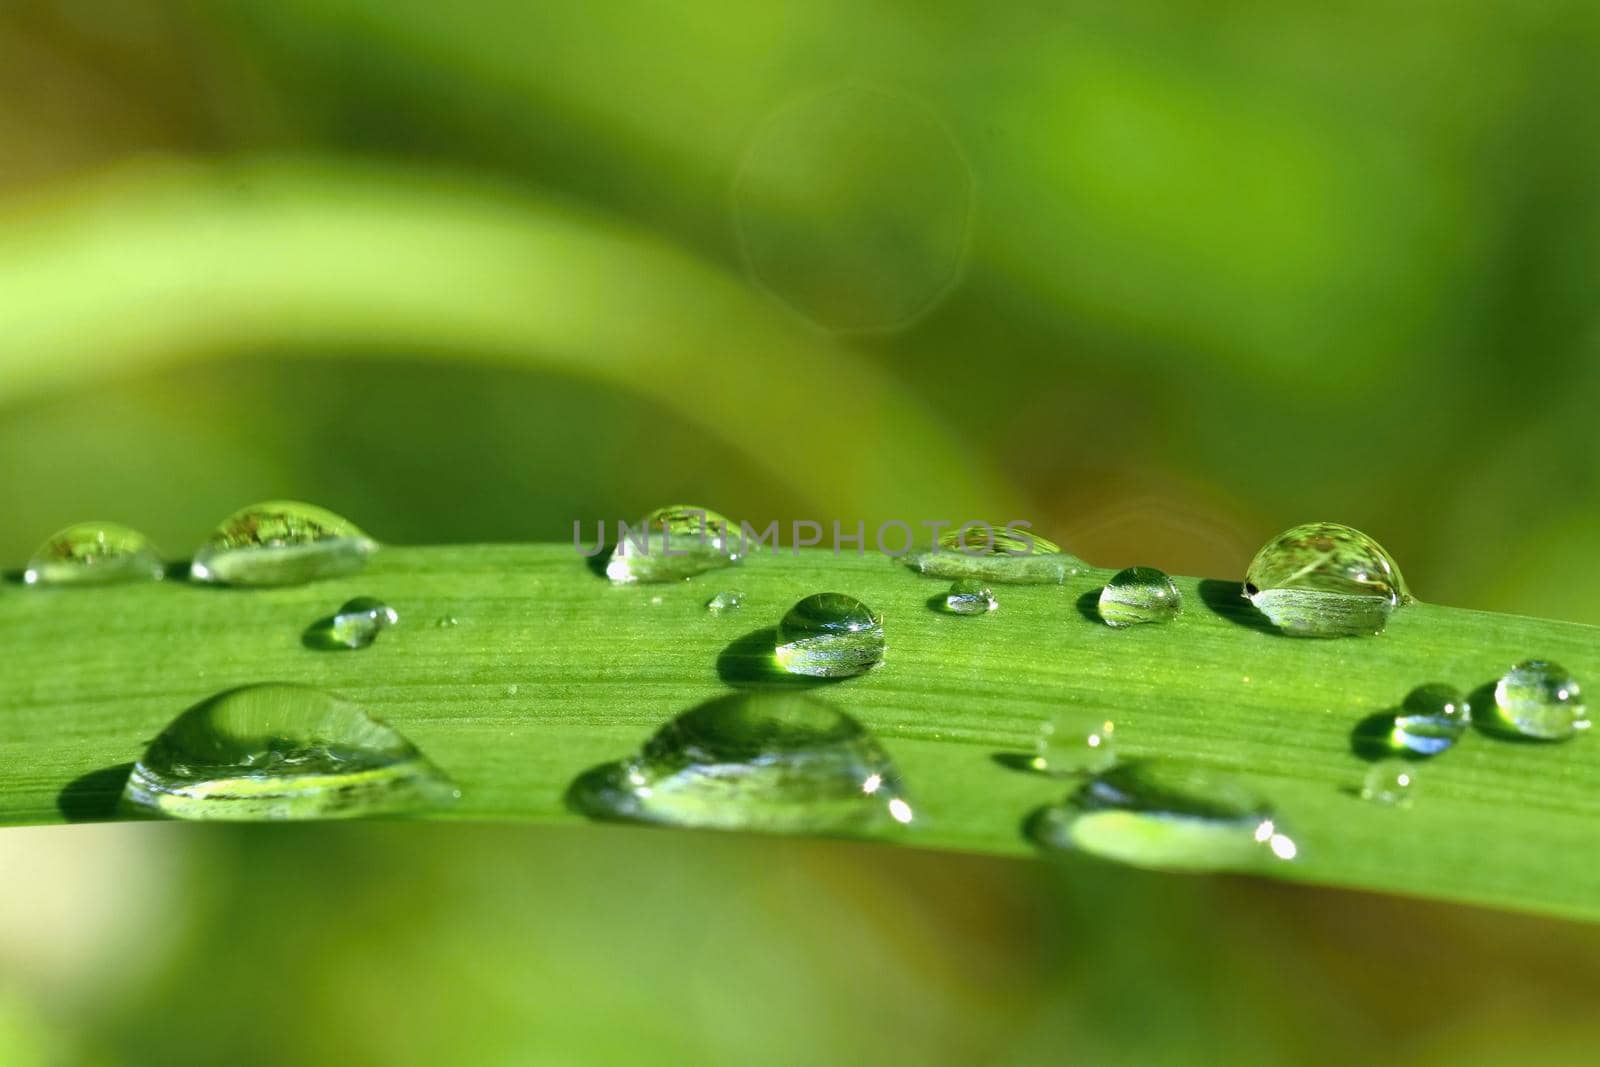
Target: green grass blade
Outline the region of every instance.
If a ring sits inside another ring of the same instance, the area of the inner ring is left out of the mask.
[[[1600,870],[1588,860],[1600,838],[1600,766],[1587,739],[1559,745],[1514,744],[1475,733],[1422,768],[1418,799],[1409,810],[1385,809],[1354,797],[1366,764],[1351,751],[1352,729],[1426,681],[1476,688],[1516,660],[1536,655],[1561,661],[1584,680],[1600,675],[1600,628],[1417,604],[1399,613],[1382,637],[1326,641],[1288,639],[1257,627],[1233,584],[1178,579],[1187,606],[1175,623],[1115,631],[1089,618],[1086,605],[1109,572],[1091,572],[1060,587],[1002,587],[997,613],[962,619],[931,611],[927,601],[946,587],[879,558],[769,552],[740,568],[669,586],[613,587],[566,545],[386,549],[361,576],[291,589],[240,591],[178,583],[90,590],[4,589],[0,620],[9,639],[0,685],[7,758],[0,768],[0,823],[40,823],[109,815],[116,775],[177,712],[227,687],[286,680],[325,686],[389,720],[459,781],[463,796],[446,818],[572,821],[562,795],[580,771],[628,753],[670,716],[734,686],[798,683],[764,674],[771,627],[797,598],[823,589],[852,593],[884,613],[890,652],[881,670],[818,689],[873,728],[900,764],[919,817],[905,843],[1006,855],[1033,853],[1020,828],[1033,808],[1064,795],[1065,783],[1005,766],[1004,754],[1026,752],[1041,719],[1067,705],[1102,708],[1117,721],[1122,754],[1176,756],[1241,775],[1275,801],[1302,849],[1299,861],[1273,867],[1275,877],[1600,918]],[[358,593],[385,597],[404,617],[370,649],[335,654],[302,646],[305,626]],[[718,588],[733,585],[748,593],[743,609],[714,616],[703,605]]]

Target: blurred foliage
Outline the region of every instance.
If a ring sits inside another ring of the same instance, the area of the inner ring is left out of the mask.
[[[1600,622],[1589,550],[1600,540],[1595,437],[1599,172],[1600,8],[1575,0],[1396,5],[1211,3],[532,5],[518,2],[17,0],[0,9],[0,249],[0,321],[42,324],[52,341],[0,336],[0,550],[15,564],[49,531],[88,516],[127,520],[179,555],[236,504],[282,494],[327,502],[391,541],[565,538],[573,518],[630,516],[675,497],[762,517],[844,518],[927,501],[954,468],[947,507],[1012,506],[1091,561],[1231,577],[1265,536],[1305,518],[1345,520],[1383,539],[1426,600]],[[378,827],[265,834],[62,831],[59,862],[38,867],[38,836],[0,835],[7,864],[97,910],[102,939],[74,956],[48,950],[81,915],[27,922],[41,898],[15,885],[0,909],[0,1049],[46,1050],[56,1039],[136,1062],[185,1059],[161,1034],[193,1027],[197,1062],[213,1062],[285,1017],[284,1054],[307,1062],[632,1060],[638,1050],[741,1063],[772,1044],[796,1060],[1279,1059],[1336,1060],[1338,1044],[1411,1062],[1494,1062],[1542,1038],[1542,1059],[1576,1061],[1597,1035],[1575,993],[1594,977],[1588,932],[1452,909],[1225,883],[1176,882],[827,846],[642,835]],[[410,242],[435,219],[480,218],[487,248],[610,249],[611,257],[530,270],[524,317],[490,261]],[[316,225],[229,244],[262,160],[297,179]],[[783,118],[839,90],[903,102],[909,125],[883,136],[883,112],[841,111],[821,127]],[[132,951],[129,931],[160,913],[187,933]],[[170,175],[168,220],[135,211],[154,176]],[[439,329],[491,305],[499,333]],[[349,246],[375,213],[394,244]],[[125,884],[107,854],[148,880]]]

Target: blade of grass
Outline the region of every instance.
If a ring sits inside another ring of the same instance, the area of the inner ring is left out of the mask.
[[[1473,689],[1528,655],[1556,659],[1586,680],[1600,674],[1600,628],[1418,604],[1403,610],[1377,639],[1291,640],[1257,626],[1236,584],[1179,579],[1187,606],[1175,623],[1115,631],[1093,620],[1088,604],[1108,572],[1091,572],[1060,587],[1002,587],[999,612],[960,619],[929,610],[928,599],[945,587],[878,558],[780,552],[681,585],[613,587],[565,545],[385,549],[364,575],[286,590],[236,591],[178,583],[93,590],[5,589],[0,604],[9,653],[0,669],[0,717],[8,738],[0,778],[0,823],[36,823],[109,815],[122,767],[179,711],[229,686],[283,680],[326,686],[391,721],[460,782],[462,800],[440,818],[572,821],[563,793],[581,771],[630,752],[669,717],[734,686],[801,684],[769,672],[770,628],[793,601],[821,589],[851,592],[885,614],[889,660],[872,674],[817,688],[875,730],[901,766],[919,817],[902,843],[1014,856],[1033,851],[1020,829],[1030,811],[1065,794],[1066,783],[1009,767],[1004,755],[1027,752],[1040,719],[1069,704],[1102,709],[1116,720],[1123,755],[1177,757],[1239,774],[1275,801],[1301,847],[1300,859],[1270,872],[1283,878],[1473,902],[1577,917],[1600,918],[1600,872],[1589,860],[1600,838],[1600,772],[1587,739],[1560,745],[1515,744],[1476,734],[1420,769],[1419,799],[1408,811],[1378,807],[1354,796],[1366,765],[1351,747],[1360,720],[1395,704],[1416,684],[1438,680]],[[357,593],[384,596],[404,618],[372,648],[347,654],[310,651],[299,640],[306,625]],[[713,616],[704,601],[724,585],[747,592],[744,609]]]

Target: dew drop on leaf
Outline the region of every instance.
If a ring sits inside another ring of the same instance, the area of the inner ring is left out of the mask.
[[[323,508],[295,501],[270,501],[244,508],[225,519],[196,553],[190,568],[191,577],[197,581],[239,586],[284,586],[357,573],[379,546],[351,522]]]
[[[1034,768],[1055,775],[1069,775],[1101,772],[1116,764],[1115,741],[1115,723],[1101,714],[1069,711],[1058,714],[1041,725],[1035,744]]]
[[[1416,773],[1413,766],[1404,759],[1385,759],[1374,763],[1365,774],[1360,794],[1362,799],[1384,806],[1408,807],[1413,799]]]
[[[165,572],[160,555],[143,534],[126,526],[110,522],[86,522],[73,525],[57,532],[44,542],[29,560],[23,575],[25,584],[37,586],[90,586],[161,580]]]
[[[1392,740],[1395,747],[1420,755],[1435,755],[1449,748],[1460,738],[1470,721],[1471,709],[1466,699],[1454,687],[1440,683],[1429,683],[1410,691],[1395,718]]]
[[[821,833],[852,832],[912,822],[912,810],[903,794],[899,774],[880,744],[859,722],[830,703],[806,694],[758,692],[733,694],[709,701],[669,721],[634,757],[581,775],[568,794],[573,807],[592,817],[709,828]]]
[[[1103,588],[1098,603],[1099,616],[1107,625],[1118,628],[1139,624],[1168,622],[1180,613],[1181,595],[1171,577],[1156,568],[1137,566],[1119,571]]]
[[[1165,759],[1120,763],[1087,779],[1063,802],[1040,810],[1030,822],[1030,834],[1044,847],[1084,852],[1105,859],[1136,866],[1185,871],[1239,870],[1295,858],[1299,848],[1282,830],[1268,804],[1243,785],[1222,774]]]
[[[944,609],[950,613],[962,615],[979,615],[994,611],[999,607],[999,602],[991,588],[980,580],[967,578],[954,581],[944,599]]]
[[[1590,726],[1578,681],[1565,669],[1550,661],[1531,659],[1514,666],[1498,680],[1494,692],[1496,726],[1503,732],[1541,740],[1567,740]]]
[[[1327,638],[1378,634],[1385,628],[1393,611],[1412,600],[1396,563],[1377,541],[1352,527],[1322,522],[1297,525],[1269,541],[1253,558],[1245,577],[1244,594],[1281,632],[1295,636]]]
[[[619,526],[617,543],[606,567],[606,576],[617,583],[646,583],[679,581],[707,571],[740,563],[747,554],[743,528],[715,511],[691,505],[670,505],[653,510],[636,524]]]
[[[775,655],[780,666],[790,673],[818,677],[844,677],[864,673],[882,664],[886,646],[881,617],[856,598],[842,593],[818,593],[801,600],[784,615],[777,628]]]
[[[181,714],[154,740],[134,768],[125,787],[124,801],[132,810],[181,819],[253,821],[344,818],[422,810],[450,802],[458,795],[450,780],[399,733],[356,706],[319,689],[299,685],[263,684],[226,691]]]

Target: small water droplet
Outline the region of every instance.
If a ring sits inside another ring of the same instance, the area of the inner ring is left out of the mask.
[[[1299,851],[1294,841],[1281,830],[1268,804],[1234,779],[1196,767],[1159,760],[1120,763],[1088,779],[1062,803],[1039,811],[1029,829],[1037,841],[1048,847],[1081,851],[1121,863],[1161,869],[1199,871],[1251,868],[1272,860],[1292,860]]]
[[[801,600],[783,617],[777,629],[776,660],[789,673],[820,677],[844,677],[863,673],[882,664],[886,643],[881,617],[856,598],[840,593],[818,593]]]
[[[1102,590],[1098,603],[1099,614],[1106,624],[1118,628],[1145,623],[1164,623],[1178,616],[1181,608],[1181,596],[1173,580],[1158,568],[1137,566],[1125,569],[1115,574]]]
[[[1500,678],[1494,690],[1495,712],[1499,727],[1516,735],[1543,740],[1567,740],[1590,726],[1578,681],[1559,664],[1533,658],[1516,665]]]
[[[798,693],[739,693],[709,701],[671,720],[631,759],[591,771],[575,782],[568,799],[590,816],[706,828],[825,833],[859,831],[911,821],[913,812],[902,794],[898,772],[875,738],[856,720],[824,700]]]
[[[333,616],[315,623],[308,632],[306,643],[325,649],[361,649],[370,646],[384,629],[399,622],[399,615],[392,607],[380,600],[370,597],[359,597],[346,602]]]
[[[1413,766],[1403,759],[1385,759],[1374,763],[1366,773],[1361,790],[1361,798],[1385,806],[1409,806],[1414,795],[1415,773]]]
[[[164,575],[164,566],[158,552],[141,533],[125,526],[110,522],[87,522],[70,526],[54,534],[39,547],[27,564],[23,577],[25,584],[43,586],[84,586],[160,580]]]
[[[1435,755],[1451,747],[1460,737],[1470,721],[1471,710],[1467,701],[1454,687],[1439,683],[1430,683],[1416,688],[1409,693],[1394,720],[1393,745],[1421,755]]]
[[[663,582],[683,580],[706,571],[740,563],[747,553],[742,528],[717,512],[691,505],[671,505],[655,509],[626,531],[619,530],[618,540],[606,568],[606,575],[614,582]]]
[[[903,558],[905,563],[924,576],[959,580],[966,579],[1004,584],[1062,584],[1066,578],[1081,573],[1085,566],[1081,560],[1064,552],[1054,542],[1011,525],[975,522],[945,531],[939,536],[937,549],[912,553]]]
[[[435,622],[435,627],[442,629],[452,628],[459,625],[459,620],[456,616],[450,615],[446,615],[438,618]]]
[[[195,555],[189,570],[195,581],[241,586],[280,586],[357,573],[379,546],[345,518],[317,506],[293,501],[269,501],[241,509],[225,519]]]
[[[1377,541],[1362,532],[1341,524],[1321,522],[1298,525],[1275,537],[1256,554],[1247,571],[1243,594],[1284,633],[1308,637],[1363,636],[1382,632],[1394,610],[1412,600],[1395,561]]]
[[[134,809],[176,818],[244,821],[342,818],[417,810],[452,801],[458,794],[448,778],[399,733],[354,705],[315,688],[268,683],[227,691],[181,714],[154,740],[129,777],[123,801]]]
[[[1065,712],[1042,724],[1036,743],[1035,769],[1062,776],[1084,773],[1097,773],[1108,769],[1116,763],[1114,723],[1102,715],[1078,712]]]
[[[743,592],[736,590],[723,590],[714,595],[707,603],[706,607],[712,614],[717,614],[738,609],[742,606],[745,596]]]
[[[514,683],[506,686],[505,692],[507,696],[516,696],[520,690],[520,685]]]
[[[978,615],[995,611],[1000,605],[991,588],[982,582],[975,579],[957,579],[951,586],[944,600],[945,609],[949,612],[962,615]]]

